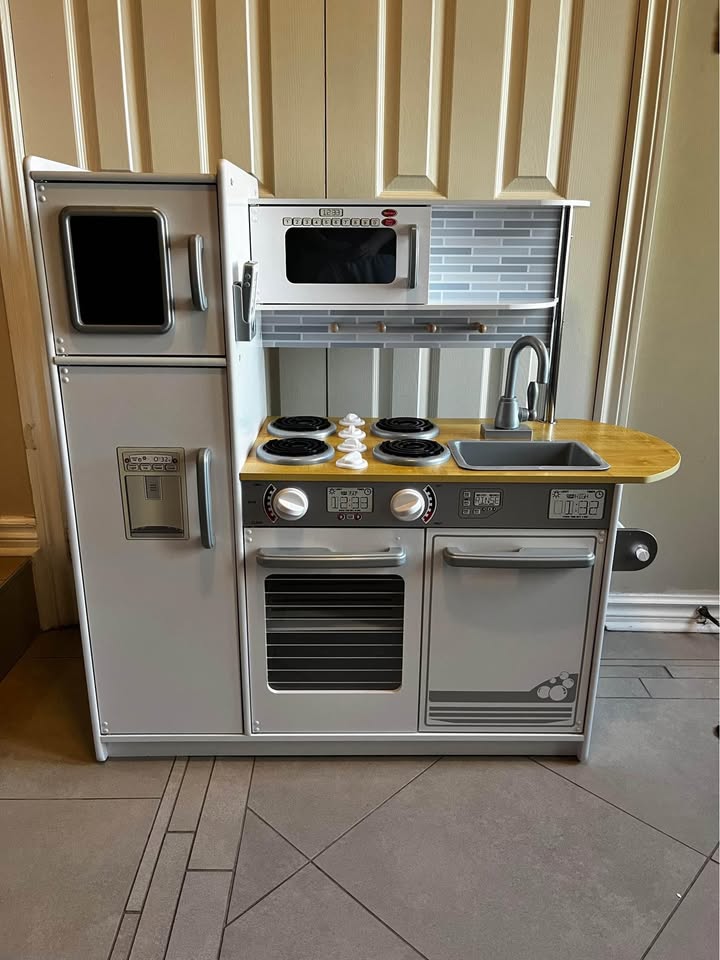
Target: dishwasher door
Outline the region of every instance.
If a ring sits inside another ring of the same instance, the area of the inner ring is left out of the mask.
[[[255,528],[247,534],[245,551],[252,733],[320,733],[417,732],[418,722],[424,531],[403,529],[401,536],[389,529]]]
[[[571,537],[560,531],[497,531],[474,534],[464,532],[430,535],[426,577],[430,589],[426,607],[424,729],[452,728],[466,730],[540,731],[552,728],[579,730],[585,699],[603,563],[604,534],[598,531],[576,532]]]

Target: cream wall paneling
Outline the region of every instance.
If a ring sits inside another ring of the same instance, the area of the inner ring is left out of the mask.
[[[225,156],[259,178],[263,193],[290,196],[325,196],[325,108],[324,0],[32,0],[5,0],[12,32],[26,151],[88,168],[168,172],[215,172],[218,157]]]
[[[572,150],[576,95],[582,51],[583,0],[356,0],[328,0],[326,30],[327,86],[327,196],[380,196],[399,199],[406,195],[486,200],[501,196],[568,197],[568,163]],[[609,65],[596,63],[599,72]]]

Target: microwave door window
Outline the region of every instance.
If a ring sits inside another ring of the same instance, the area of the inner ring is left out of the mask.
[[[170,279],[169,248],[165,217],[154,209],[110,210],[99,208],[66,208],[61,215],[63,248],[72,324],[79,330],[89,333],[163,333],[172,328],[173,320]]]
[[[395,231],[389,228],[299,228],[289,228],[285,235],[286,259],[286,275],[289,282],[299,284],[390,284],[396,280],[397,252],[397,237]]]

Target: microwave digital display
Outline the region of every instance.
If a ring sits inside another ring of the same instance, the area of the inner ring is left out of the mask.
[[[397,271],[397,236],[394,229],[383,227],[339,227],[304,226],[287,229],[285,233],[285,260],[287,281],[296,284],[388,284],[395,282]]]

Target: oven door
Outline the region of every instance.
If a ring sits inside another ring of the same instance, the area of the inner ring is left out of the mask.
[[[418,731],[418,709],[422,574],[424,531],[405,530],[399,538],[394,530],[255,529],[246,545],[246,577],[252,733],[350,733]]]
[[[251,233],[252,255],[261,265],[258,282],[258,297],[265,304],[408,304],[427,303],[430,245],[430,207],[421,205],[390,208],[384,205],[325,208],[305,206],[259,205],[251,208]],[[384,208],[395,214],[391,217],[383,217]],[[327,212],[338,216],[323,216]]]
[[[210,183],[88,183],[78,182],[37,183],[40,230],[56,353],[60,355],[159,356],[221,356],[225,354],[216,187]]]

